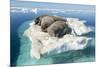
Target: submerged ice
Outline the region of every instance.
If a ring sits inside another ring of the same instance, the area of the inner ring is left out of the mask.
[[[81,50],[87,47],[88,45],[87,46],[88,42],[93,38],[82,36],[80,35],[85,34],[92,31],[92,30],[91,28],[86,26],[84,23],[85,22],[78,19],[72,18],[67,18],[68,22],[67,20],[67,24],[72,28],[72,32],[71,34],[67,34],[62,37],[63,38],[50,37],[48,33],[42,32],[40,26],[34,25],[35,22],[34,21],[28,25],[30,25],[30,27],[26,30],[25,31],[23,35],[28,37],[30,39],[31,43],[30,56],[34,58],[39,59],[41,58],[41,55],[48,54],[52,54],[50,53],[57,54],[63,52],[69,51],[72,50]]]

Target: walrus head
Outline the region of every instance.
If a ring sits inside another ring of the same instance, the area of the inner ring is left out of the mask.
[[[40,18],[42,17],[37,17],[35,20],[35,24],[40,25],[41,25],[41,19]]]
[[[40,25],[41,25],[41,21],[43,17],[47,16],[49,15],[44,14],[46,15],[38,16],[35,20],[35,24]]]

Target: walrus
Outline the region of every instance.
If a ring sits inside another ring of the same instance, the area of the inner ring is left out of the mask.
[[[50,36],[55,37],[61,38],[62,37],[66,34],[70,34],[72,31],[72,29],[68,26],[69,25],[65,23],[67,22],[61,21],[57,21],[55,22],[47,28],[47,31]]]
[[[46,29],[52,24],[56,21],[65,21],[65,22],[67,21],[63,18],[56,16],[43,15],[38,17],[37,17],[35,21],[35,24],[40,25],[43,32],[47,32],[47,30]]]

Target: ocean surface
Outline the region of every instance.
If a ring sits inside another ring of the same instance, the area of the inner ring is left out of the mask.
[[[94,5],[83,5],[67,4],[57,4],[43,3],[39,3],[39,6],[41,6],[41,8],[37,7],[38,5],[37,1],[36,4],[34,1],[33,5],[29,5],[33,3],[27,2],[20,3],[18,2],[11,2],[11,14],[10,12],[11,20],[10,18],[11,22],[11,29],[10,27],[11,31],[11,41],[10,39],[11,43],[11,65],[28,65],[45,64],[54,64],[69,63],[86,62],[94,62],[95,60],[95,7]],[[55,15],[67,18],[77,18],[81,20],[85,20],[86,22],[85,24],[92,27],[94,31],[87,34],[84,34],[84,36],[88,37],[92,37],[94,40],[94,41],[91,41],[87,44],[91,44],[93,46],[88,46],[88,47],[82,50],[72,51],[63,52],[59,54],[43,55],[40,60],[34,59],[36,58],[31,58],[30,55],[31,42],[27,37],[23,36],[24,31],[29,28],[29,23],[30,23],[35,20],[35,18],[41,15],[44,15],[42,14]],[[26,5],[21,5],[23,4],[28,4]],[[51,7],[54,6],[56,7]],[[44,4],[46,5],[43,5]]]

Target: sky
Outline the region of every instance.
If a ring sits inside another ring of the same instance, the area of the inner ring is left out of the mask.
[[[13,1],[31,1],[44,2],[49,2],[62,3],[66,3],[79,4],[86,4],[91,5],[95,5],[95,0],[10,0]]]
[[[78,5],[74,5],[74,6],[71,4],[69,4],[65,5],[67,4],[63,4],[59,3],[61,4],[54,3],[50,4],[52,3],[44,3],[38,2],[34,2],[26,1],[28,2],[24,1],[11,1],[11,6],[16,7],[41,7],[45,8],[43,7],[47,8],[46,7],[50,8],[54,8],[58,9],[56,8],[62,9],[66,9],[64,8],[68,9],[72,9],[72,7],[74,11],[75,9],[78,10],[76,9],[80,10],[78,9],[87,10],[95,10],[94,6],[95,7],[96,6],[92,5],[83,5],[85,6],[81,5],[80,6]],[[59,7],[58,8],[58,6],[59,6]]]

